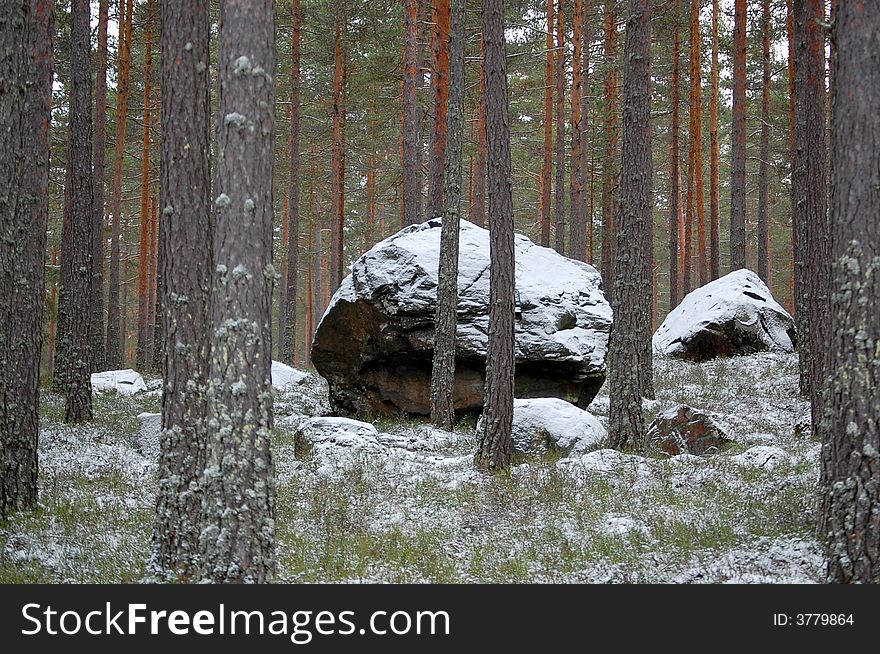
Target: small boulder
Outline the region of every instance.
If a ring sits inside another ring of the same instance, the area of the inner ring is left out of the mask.
[[[793,319],[784,308],[774,300],[768,288],[754,272],[741,268],[690,292],[676,308],[671,311],[653,336],[652,345],[655,354],[700,362],[723,356],[742,355],[765,351],[793,352],[795,347],[795,328]]]
[[[775,446],[759,445],[750,448],[740,454],[731,457],[731,460],[744,467],[760,468],[769,471],[778,465],[788,461],[791,457],[783,450]]]
[[[686,405],[679,405],[658,415],[648,428],[646,436],[649,444],[672,456],[683,454],[700,455],[715,454],[729,440],[712,418],[706,414]]]
[[[295,437],[312,446],[327,446],[361,448],[378,450],[382,447],[379,442],[377,429],[372,424],[356,420],[340,417],[315,417],[304,421],[299,425]]]
[[[148,457],[157,459],[160,452],[160,440],[162,416],[161,413],[152,413],[144,412],[137,416],[141,423],[138,439],[141,453]]]
[[[115,391],[119,394],[124,395],[133,395],[137,393],[147,391],[147,386],[142,375],[131,369],[117,370],[94,373],[91,376],[91,382],[93,393],[101,393],[109,391]]]
[[[273,360],[271,363],[271,383],[274,388],[281,391],[290,390],[307,381],[311,375],[307,372],[292,367],[278,361]]]
[[[514,399],[512,436],[514,452],[529,456],[540,456],[552,451],[559,451],[565,455],[583,452],[606,438],[608,432],[596,417],[566,401],[556,398]],[[482,416],[476,429],[482,428]]]

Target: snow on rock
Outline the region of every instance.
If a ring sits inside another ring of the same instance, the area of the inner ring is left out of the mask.
[[[382,448],[378,439],[378,431],[372,424],[356,420],[340,417],[317,417],[306,420],[299,425],[297,435],[303,438],[309,443],[316,446],[329,446],[359,448],[377,450]]]
[[[754,272],[741,268],[690,292],[679,305],[669,313],[653,337],[653,349],[655,354],[697,361],[703,361],[717,357],[747,354],[764,351],[793,352],[795,345],[794,321],[785,309],[774,300],[768,288]]]
[[[113,390],[122,395],[131,395],[148,390],[147,386],[141,374],[131,369],[119,370],[99,372],[91,375],[92,390],[96,393],[101,393]]]
[[[160,451],[161,413],[154,413],[144,412],[137,416],[141,423],[138,439],[140,450],[145,456],[157,459]]]
[[[557,461],[557,468],[564,469],[582,471],[589,473],[617,474],[623,472],[633,472],[637,476],[642,476],[650,474],[650,469],[644,457],[623,453],[613,449],[608,448],[595,450],[579,456],[573,456]]]
[[[682,404],[660,413],[647,429],[646,439],[649,444],[672,456],[676,456],[685,453],[693,455],[716,454],[729,439],[713,419],[708,415],[689,406]]]
[[[273,360],[271,363],[271,382],[273,387],[278,390],[289,390],[305,382],[311,375],[304,371],[299,370],[278,361]]]
[[[406,228],[375,245],[354,263],[351,274],[342,282],[319,324],[313,345],[312,360],[319,373],[329,381],[333,409],[364,415],[397,413],[428,414],[436,300],[441,222],[439,218]],[[553,250],[536,245],[523,235],[515,235],[517,397],[562,397],[585,409],[603,383],[612,311],[602,292],[600,275],[591,265],[565,258]],[[489,231],[462,220],[460,233],[459,294],[457,334],[456,409],[477,412],[483,405],[484,372],[488,337]]]
[[[542,455],[552,450],[562,451],[565,455],[582,452],[602,441],[607,437],[607,431],[595,416],[563,400],[556,398],[514,399],[512,436],[514,451],[526,455]],[[476,428],[479,432],[482,422],[482,416]]]
[[[768,471],[773,470],[776,466],[789,460],[790,456],[783,450],[775,446],[759,445],[750,448],[741,454],[730,457],[732,461],[745,467],[751,467],[760,468]]]

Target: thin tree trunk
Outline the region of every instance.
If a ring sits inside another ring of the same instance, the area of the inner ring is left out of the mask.
[[[146,364],[148,370],[155,371],[153,366],[155,341],[154,331],[156,317],[155,313],[156,307],[156,298],[155,294],[157,270],[156,265],[158,227],[157,223],[158,199],[155,187],[150,196],[149,246],[148,259],[148,285],[147,292],[148,296]]]
[[[554,75],[554,25],[555,9],[554,0],[547,0],[547,34],[546,39],[547,55],[545,71],[544,138],[543,160],[540,178],[541,208],[540,217],[540,245],[544,247],[550,247],[550,214],[551,210],[552,170],[553,101]]]
[[[487,162],[486,105],[486,80],[483,62],[483,42],[481,37],[480,44],[479,77],[480,79],[476,126],[476,152],[473,165],[473,201],[470,208],[470,221],[479,226],[486,227],[486,182]]]
[[[746,147],[745,140],[746,70],[746,0],[735,0],[733,60],[733,120],[731,142],[731,197],[730,236],[731,270],[737,270],[746,267],[745,243],[746,239],[745,230],[746,199],[745,176]]]
[[[825,405],[819,430],[823,443],[822,487],[824,492],[820,530],[825,540],[828,559],[828,580],[834,583],[880,583],[880,524],[880,487],[877,483],[880,466],[880,424],[877,420],[880,394],[880,376],[876,346],[880,339],[880,223],[880,116],[880,55],[875,43],[880,30],[880,10],[876,3],[843,2],[834,3],[832,152],[833,161],[831,206],[833,281],[830,297],[829,362]]]
[[[615,195],[618,183],[617,153],[619,137],[617,121],[618,105],[618,65],[617,58],[618,46],[616,0],[605,0],[604,17],[605,42],[604,49],[606,64],[604,87],[606,102],[606,110],[604,131],[606,144],[602,175],[602,254],[601,264],[603,284],[607,298],[613,298],[615,277],[614,273],[616,236],[615,215],[617,211]]]
[[[565,83],[566,71],[565,48],[565,15],[563,0],[558,0],[557,13],[556,38],[556,130],[555,209],[555,250],[564,255],[565,232],[564,228],[565,168]]]
[[[211,281],[214,270],[210,156],[210,69],[206,64],[209,60],[210,20],[207,3],[161,2],[162,106],[160,204],[162,208],[158,241],[157,319],[154,337],[154,360],[161,357],[164,377],[161,441],[156,519],[153,535],[153,564],[158,574],[185,581],[192,580],[199,574],[198,553],[202,492],[200,476],[204,470],[208,423],[206,418],[211,344]],[[216,202],[222,204],[224,195],[219,193]]]
[[[450,23],[450,0],[433,0],[432,59],[433,64],[431,80],[433,111],[433,128],[430,134],[430,153],[429,160],[427,218],[434,218],[443,215],[444,163],[447,135],[446,116],[448,108],[450,53],[449,45]]]
[[[587,20],[583,0],[575,0],[573,18],[573,55],[572,66],[573,72],[572,95],[572,140],[570,194],[570,228],[569,257],[583,261],[587,261],[586,224],[586,200],[584,188],[584,170],[586,163],[585,153],[586,148],[582,141],[587,133],[584,128],[582,103],[585,98],[584,74],[586,57],[583,52],[585,42],[584,29]]]
[[[770,0],[763,0],[762,17],[762,101],[759,176],[759,190],[757,236],[757,272],[760,277],[769,287],[771,283],[769,260],[769,212],[768,208],[769,194],[769,179],[770,99],[771,74],[770,65],[770,21],[771,17]]]
[[[474,464],[480,470],[495,471],[509,467],[512,451],[512,429],[515,364],[514,317],[515,306],[514,249],[511,173],[510,132],[504,27],[504,0],[483,0],[482,14],[485,66],[487,81],[487,125],[489,160],[490,287],[488,349],[483,427]]]
[[[107,366],[111,369],[121,368],[123,356],[121,332],[120,328],[121,312],[119,295],[120,275],[120,248],[122,201],[122,173],[128,116],[133,0],[119,0],[120,11],[119,42],[117,57],[116,141],[115,150],[114,179],[113,216],[109,273],[108,312],[105,353]]]
[[[153,38],[153,0],[147,0],[146,11],[147,16],[145,46],[144,80],[144,114],[141,179],[141,203],[139,255],[138,318],[138,332],[136,366],[138,370],[145,370],[147,365],[148,333],[148,286],[150,211],[150,189],[151,111],[152,42]]]
[[[417,95],[420,81],[418,37],[419,31],[418,18],[419,0],[404,0],[404,59],[402,161],[403,193],[402,199],[403,213],[403,226],[414,224],[422,221],[421,166],[422,158],[421,154],[420,115]]]
[[[681,299],[679,259],[679,236],[682,221],[681,206],[681,185],[679,141],[680,135],[680,0],[674,0],[673,55],[672,80],[672,104],[671,123],[669,211],[669,307],[670,311],[678,305]]]
[[[0,121],[0,216],[0,519],[5,521],[12,511],[35,508],[38,496],[39,379],[44,297],[44,278],[49,197],[49,133],[51,118],[54,38],[55,34],[54,3],[48,0],[19,0],[7,4],[0,19]]]
[[[710,135],[710,254],[709,258],[710,278],[714,280],[720,277],[721,263],[720,228],[720,154],[718,132],[719,88],[719,38],[718,34],[719,20],[719,11],[718,0],[712,0],[712,47],[711,70],[710,117],[709,131]]]
[[[288,188],[289,206],[289,232],[286,267],[285,301],[283,310],[284,322],[284,334],[282,352],[282,361],[289,365],[295,365],[296,351],[297,285],[299,262],[300,164],[300,107],[301,81],[300,70],[302,19],[301,0],[293,0],[292,32],[291,81],[290,148],[290,168]]]
[[[334,85],[331,196],[332,208],[330,277],[331,292],[336,291],[344,277],[344,166],[344,98],[343,29],[342,18],[338,16],[335,31],[334,62]]]
[[[446,430],[453,429],[455,415],[454,402],[456,319],[458,296],[457,291],[462,167],[463,116],[465,63],[465,0],[452,0],[451,10],[449,88],[447,120],[447,140],[445,154],[444,200],[445,204],[441,233],[434,349],[431,382],[431,419],[434,424]]]
[[[105,197],[105,182],[107,95],[108,37],[109,0],[100,0],[98,16],[98,39],[96,55],[95,120],[95,134],[93,156],[94,196],[94,215],[92,223],[93,252],[92,291],[91,295],[92,309],[91,327],[92,331],[91,342],[93,367],[96,372],[105,368],[104,315],[104,258],[105,242],[103,228]]]
[[[652,364],[643,357],[651,338],[651,281],[644,262],[651,257],[644,247],[650,242],[653,209],[650,116],[650,70],[651,0],[629,0],[626,28],[623,126],[619,229],[620,236],[616,253],[615,308],[615,322],[610,339],[608,356],[609,408],[609,439],[612,446],[619,448],[630,442],[638,450],[644,448],[644,418],[642,408],[645,375],[642,368]]]
[[[706,229],[703,175],[702,120],[701,32],[699,20],[700,0],[692,0],[691,47],[693,86],[692,110],[694,114],[693,124],[694,128],[693,146],[694,150],[694,167],[695,207],[697,222],[697,238],[698,254],[697,258],[699,273],[700,285],[706,284],[709,280],[709,272],[707,260],[707,233]]]
[[[794,180],[796,164],[795,123],[795,84],[794,63],[795,59],[793,23],[792,0],[786,0],[786,23],[788,50],[788,63],[787,67],[789,91],[789,125],[790,173],[792,181]],[[791,248],[789,290],[790,301],[789,310],[797,322],[797,311],[800,306],[800,285],[798,277],[798,268],[796,264],[799,254],[797,243],[798,222],[795,217],[795,210],[796,204],[794,190],[794,184],[792,184],[790,201],[791,213]]]
[[[276,3],[272,0],[253,0],[247,3],[221,0],[219,63],[220,69],[219,116],[225,117],[218,127],[217,144],[215,263],[212,321],[215,339],[212,347],[207,417],[212,426],[207,442],[200,548],[203,578],[216,582],[266,582],[275,571],[275,483],[269,431],[272,425],[271,360],[271,298],[275,274],[272,265],[275,81],[276,58],[274,24]]]

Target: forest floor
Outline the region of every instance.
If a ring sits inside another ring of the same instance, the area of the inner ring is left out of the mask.
[[[511,474],[489,477],[473,471],[474,420],[463,421],[449,434],[409,419],[375,421],[381,437],[367,448],[320,444],[296,459],[293,433],[302,398],[278,395],[273,443],[277,480],[278,581],[291,582],[821,582],[823,577],[822,553],[815,535],[819,446],[803,427],[809,419],[808,405],[798,396],[797,355],[762,354],[697,364],[655,359],[656,401],[645,403],[649,419],[678,402],[709,412],[734,442],[715,457],[644,457],[602,449],[569,458],[549,457],[515,465]],[[0,523],[0,582],[149,582],[148,565],[156,486],[155,448],[144,443],[138,413],[159,411],[157,393],[124,396],[108,393],[95,396],[96,423],[76,428],[63,425],[63,400],[44,392],[40,446],[40,509]],[[589,407],[605,424],[609,405],[605,388]]]

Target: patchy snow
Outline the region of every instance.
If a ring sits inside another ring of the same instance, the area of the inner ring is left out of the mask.
[[[119,370],[92,373],[91,378],[92,390],[96,393],[101,393],[113,390],[122,395],[131,395],[148,390],[147,386],[141,374],[131,369]]]
[[[307,372],[299,370],[278,361],[273,360],[271,364],[271,382],[273,387],[279,390],[289,390],[294,387],[301,384],[309,378],[310,374]]]
[[[742,453],[731,457],[731,461],[744,466],[759,468],[770,471],[780,464],[788,461],[790,457],[785,451],[778,447],[763,445],[759,445],[750,448]]]
[[[735,325],[737,331],[761,342],[769,351],[782,352],[794,352],[794,345],[787,331],[793,327],[793,320],[786,310],[774,300],[769,289],[754,272],[746,269],[739,269],[696,289],[688,294],[677,307],[670,312],[653,336],[653,350],[656,355],[675,356],[686,350],[688,342],[708,327],[731,323]]]
[[[137,417],[141,424],[138,439],[141,451],[145,455],[157,461],[160,451],[160,446],[162,422],[162,413],[142,412]]]

